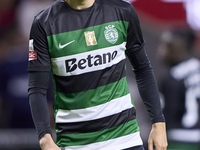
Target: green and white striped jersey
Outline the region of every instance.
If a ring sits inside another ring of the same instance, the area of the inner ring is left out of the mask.
[[[136,45],[141,45],[144,43],[140,29],[136,13],[132,4],[119,0],[96,0],[94,4],[89,8],[81,10],[74,10],[63,0],[58,0],[48,8],[37,15],[34,20],[31,32],[29,46],[29,71],[49,71],[51,67],[54,86],[54,105],[57,139],[57,145],[67,150],[74,149],[88,150],[125,149],[143,144],[139,135],[139,128],[136,119],[136,115],[134,105],[127,85],[125,69],[125,53],[126,49],[130,49]]]

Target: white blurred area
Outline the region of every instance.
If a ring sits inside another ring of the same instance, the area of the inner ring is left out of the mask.
[[[19,29],[24,36],[28,39],[30,31],[31,26],[35,15],[37,14],[52,4],[53,0],[24,0],[23,3],[22,1],[18,7],[17,14],[17,22],[19,26]]]
[[[200,0],[161,0],[161,1],[169,3],[173,3],[182,2],[186,10],[187,23],[189,24],[192,29],[196,30],[200,30]]]
[[[135,2],[137,0],[128,0],[131,2]]]

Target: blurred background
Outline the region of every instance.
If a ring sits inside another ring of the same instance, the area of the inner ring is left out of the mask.
[[[168,150],[200,150],[200,64],[199,60],[200,56],[200,0],[130,0],[133,4],[138,14],[140,20],[143,33],[146,43],[146,51],[153,67],[159,87],[162,106],[166,119],[169,144]],[[28,84],[27,66],[28,62],[28,46],[29,34],[33,18],[36,14],[50,5],[55,0],[0,0],[0,150],[40,150],[36,132],[33,123],[30,111],[27,92]],[[139,95],[130,63],[127,60],[127,78],[130,90],[137,109],[137,117],[141,131],[141,134],[146,148],[149,133],[151,126],[150,119]],[[53,94],[50,80],[50,87],[48,91],[48,101],[52,125],[52,129],[54,128],[53,113]]]

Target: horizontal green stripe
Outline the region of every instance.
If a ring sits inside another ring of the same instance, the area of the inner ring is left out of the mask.
[[[102,131],[86,133],[76,134],[72,134],[58,135],[57,138],[57,144],[59,147],[74,146],[81,145],[85,145],[93,143],[105,141],[116,138],[120,137],[140,131],[139,130],[139,129],[136,119],[135,119],[119,126],[107,129]]]
[[[127,36],[127,34],[128,22],[124,21],[115,21],[117,22],[112,22],[99,25],[82,29],[58,34],[49,36],[47,38],[48,42],[48,46],[51,58],[55,58],[60,57],[86,52],[102,48],[109,47],[121,44],[121,43],[126,42]],[[105,27],[109,25],[114,25],[118,32],[118,39],[116,43],[114,44],[109,43],[106,39],[104,34],[105,28]],[[97,45],[89,46],[87,46],[84,32],[88,32],[86,31],[93,31],[95,32],[95,36],[97,41]],[[75,41],[73,42],[62,49],[59,49],[59,44],[60,42],[62,46],[63,45],[71,41]]]
[[[84,92],[74,93],[66,93],[56,92],[55,97],[55,108],[58,109],[62,109],[69,110],[86,108],[96,106],[102,104],[103,104],[117,98],[127,95],[129,92],[128,86],[127,84],[126,77],[123,77],[122,79],[116,82],[103,86],[101,86],[95,89],[89,90]]]

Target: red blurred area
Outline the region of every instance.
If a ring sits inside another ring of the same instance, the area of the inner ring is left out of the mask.
[[[160,0],[136,0],[138,1],[134,1],[133,4],[138,13],[139,16],[146,18],[148,18],[148,20],[150,24],[159,23],[175,24],[179,24],[186,25],[186,14],[184,6],[182,2],[172,3],[167,3]]]
[[[180,28],[189,27],[189,26],[186,20],[186,11],[183,2],[166,2],[159,0],[137,0],[133,2],[132,3],[136,10],[141,21],[145,24],[154,28],[159,29],[162,31],[164,29],[177,27]],[[200,49],[200,31],[197,31],[198,33],[196,45],[197,49]]]

